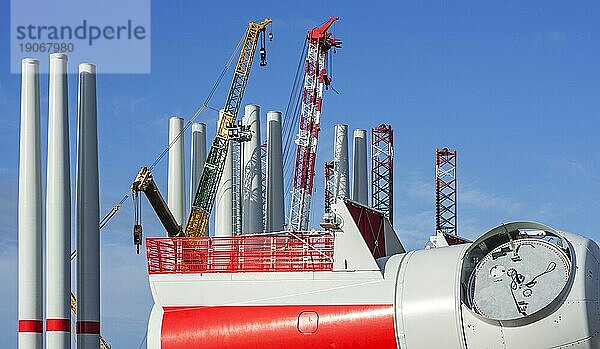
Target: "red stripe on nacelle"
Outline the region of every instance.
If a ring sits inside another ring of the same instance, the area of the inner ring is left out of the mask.
[[[43,321],[41,320],[18,320],[18,332],[40,333],[44,332],[43,331]]]
[[[70,332],[70,319],[47,319],[46,322],[46,330],[49,331],[55,331]]]
[[[100,334],[100,323],[97,321],[77,321],[76,326],[76,332],[79,334]]]
[[[176,349],[191,348],[216,349],[233,348],[238,349],[315,348],[397,348],[395,337],[392,305],[300,305],[296,306],[228,306],[206,307],[165,307],[162,324],[161,343],[162,349]]]

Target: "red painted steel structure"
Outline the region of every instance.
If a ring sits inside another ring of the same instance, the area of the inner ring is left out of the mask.
[[[148,274],[232,273],[243,272],[288,272],[329,271],[333,270],[334,237],[332,233],[312,234],[293,234],[286,233],[275,235],[245,235],[230,237],[158,238],[146,238],[148,269]]]
[[[375,259],[386,256],[385,243],[384,218],[382,213],[347,200],[346,205],[360,232],[364,240]]]
[[[366,305],[293,305],[247,306],[185,307],[165,307],[162,325],[161,348],[166,349],[200,348],[209,349],[231,348],[242,349],[256,349],[259,342],[261,349],[297,348],[309,349],[324,348],[369,348],[388,349],[397,348],[394,327],[394,310],[392,304],[368,304]]]
[[[390,222],[393,223],[393,130],[391,125],[382,124],[377,127],[371,129],[371,189],[372,197],[371,206],[375,209],[383,212]]]
[[[58,331],[67,332],[71,331],[71,320],[69,319],[47,319],[46,322],[46,331]]]
[[[446,233],[443,234],[443,235],[445,239],[449,246],[464,244],[470,243],[473,242],[465,238],[459,236]]]
[[[312,29],[307,36],[308,46],[305,69],[304,86],[301,98],[302,103],[296,153],[289,220],[289,229],[297,231],[307,230],[309,221],[311,200],[313,187],[317,142],[320,129],[320,116],[322,104],[322,94],[323,86],[328,86],[331,82],[331,78],[327,75],[326,64],[326,54],[331,47],[341,47],[341,41],[332,37],[328,29],[340,17],[332,17],[321,26]]]
[[[29,333],[42,333],[43,331],[43,321],[41,320],[18,320],[18,332]]]
[[[457,235],[457,183],[456,176],[457,154],[456,150],[450,150],[446,147],[441,149],[436,149],[436,232],[453,235]]]

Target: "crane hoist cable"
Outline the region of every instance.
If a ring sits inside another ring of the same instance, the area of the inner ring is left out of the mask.
[[[223,114],[219,122],[217,133],[206,159],[194,198],[191,206],[191,210],[184,233],[185,236],[196,236],[205,235],[213,206],[218,186],[225,166],[228,147],[231,140],[244,141],[250,136],[248,127],[242,127],[236,124],[237,117],[250,73],[257,45],[260,39],[261,45],[265,44],[265,29],[272,22],[268,18],[259,23],[251,22],[246,30],[244,42],[241,48],[238,60],[228,96],[225,105]],[[259,50],[262,66],[266,65],[266,50],[263,45]]]
[[[226,73],[231,66],[244,40],[244,36],[242,36],[238,42],[235,48],[229,57],[224,67],[221,71],[219,76],[213,84],[209,93],[203,102],[183,128],[181,132],[177,134],[173,141],[161,152],[149,167],[150,171],[162,160],[169,150],[184,133],[207,107],[213,96],[220,85]],[[119,202],[112,207],[103,217],[99,223],[100,229],[102,229],[116,214],[122,206],[123,203],[129,198],[132,193],[129,191],[121,198]],[[76,252],[74,250],[70,259],[74,259]]]
[[[241,46],[244,41],[245,35],[243,35],[238,42],[216,80],[213,84],[209,93],[203,102],[179,134],[177,134],[173,141],[169,143],[167,147],[160,153],[152,164],[148,168],[151,170],[161,161],[175,143],[202,113],[207,107],[213,96],[220,85],[226,73],[231,66]],[[133,194],[129,191],[107,212],[99,222],[99,229],[104,228],[109,221],[116,215],[126,200]],[[73,262],[77,254],[77,250],[73,250],[70,257]]]
[[[301,98],[302,87],[305,73],[304,65],[307,47],[306,43],[308,39],[305,37],[302,47],[301,53],[299,57],[298,63],[290,94],[283,118],[283,134],[282,138],[283,146],[283,169],[284,173],[291,173],[291,166],[293,165],[294,147],[294,138],[299,116],[299,109]],[[284,190],[285,196],[285,202],[288,202],[293,178],[291,175],[286,181]]]
[[[162,160],[169,150],[207,107],[214,94],[232,63],[236,53],[241,50],[239,59],[226,106],[226,113],[230,113],[234,110],[237,112],[232,116],[236,117],[246,85],[247,80],[253,60],[254,53],[258,39],[258,35],[262,33],[263,37],[261,44],[261,66],[266,65],[266,53],[264,35],[264,31],[267,25],[271,23],[271,20],[267,18],[261,23],[250,22],[248,29],[229,58],[225,66],[202,105],[198,109],[182,130],[168,146],[163,151],[149,167],[144,167],[140,172],[147,170],[151,180],[151,170]],[[135,217],[137,223],[141,218],[141,211],[139,202],[136,191],[130,191],[124,195],[120,201],[115,205],[111,209],[99,222],[99,229],[102,229],[117,213],[124,202],[130,195],[134,195],[134,204],[136,208]],[[225,121],[224,117],[219,126],[217,137],[224,132],[225,126],[228,139],[232,121],[228,119],[226,124]],[[77,304],[75,296],[71,293],[71,310],[75,317],[77,316]],[[141,244],[141,224],[138,236],[134,227],[134,238],[139,254],[139,244]],[[108,343],[100,335],[100,349],[110,349]],[[237,109],[227,109],[230,104],[232,98],[240,98],[237,102]],[[237,77],[242,84],[240,89],[234,90],[240,86],[235,84]],[[76,257],[77,252],[75,249],[71,254],[71,261]],[[246,54],[250,53],[250,57],[244,57],[244,53]],[[271,31],[269,38],[271,41],[273,36]],[[251,48],[245,46],[252,44]],[[243,48],[240,47],[244,44]]]

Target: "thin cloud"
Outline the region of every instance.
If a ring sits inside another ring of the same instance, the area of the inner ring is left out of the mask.
[[[578,210],[579,208],[577,204],[572,204],[561,202],[562,203],[552,202],[548,202],[540,207],[535,211],[531,215],[534,221],[547,222],[556,220],[556,219],[569,214]]]
[[[548,30],[544,31],[539,31],[535,33],[534,32],[533,39],[534,43],[539,44],[545,42],[563,42],[567,40],[567,34],[564,32],[559,31],[555,30]]]
[[[459,207],[461,205],[470,206],[477,209],[484,210],[493,210],[495,211],[500,210],[506,213],[514,213],[522,207],[522,204],[518,201],[511,198],[489,193],[473,188],[468,188],[461,191],[459,187],[458,196]]]
[[[566,40],[567,35],[563,32],[561,32],[553,30],[550,30],[546,32],[546,34],[547,38],[552,41],[562,41]]]
[[[410,249],[422,249],[429,240],[429,236],[433,235],[435,228],[435,214],[433,210],[426,210],[411,214],[402,214],[394,219],[395,223],[394,227],[397,234],[405,247],[405,248]]]
[[[435,196],[435,189],[433,183],[429,182],[419,181],[421,180],[416,180],[409,183],[407,190],[407,194],[412,198],[419,199],[424,201],[433,203]]]

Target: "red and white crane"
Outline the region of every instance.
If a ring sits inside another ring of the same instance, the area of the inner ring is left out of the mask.
[[[332,17],[320,27],[314,28],[307,34],[308,48],[305,66],[304,86],[301,96],[302,101],[299,130],[296,142],[297,146],[288,228],[296,231],[308,229],[312,191],[313,189],[314,173],[318,135],[320,128],[320,120],[323,86],[327,87],[331,82],[331,78],[327,75],[326,64],[326,54],[331,47],[341,47],[341,40],[332,37],[332,33],[328,32],[329,27],[340,17]]]

